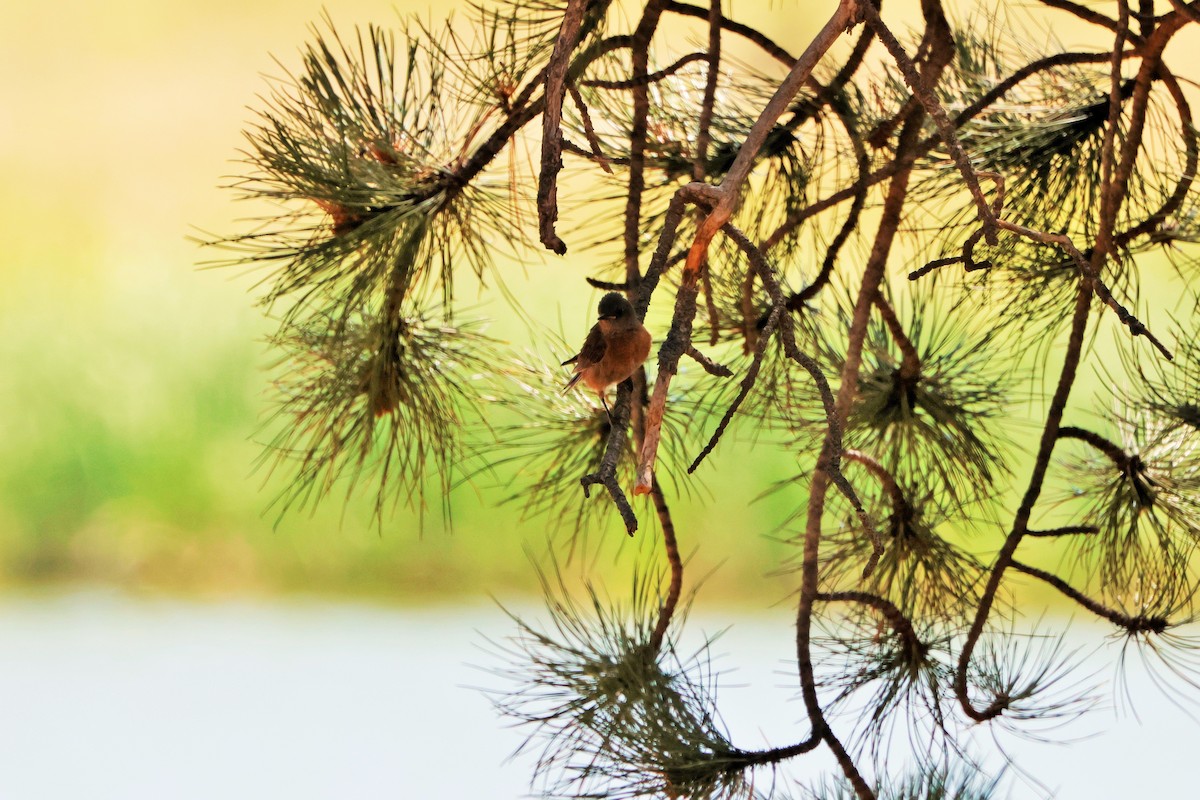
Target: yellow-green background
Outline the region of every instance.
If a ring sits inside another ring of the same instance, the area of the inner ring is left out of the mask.
[[[99,4],[76,2],[10,5],[0,22],[0,474],[0,588],[24,588],[73,581],[112,583],[133,590],[215,593],[332,592],[399,597],[467,597],[534,584],[525,551],[544,547],[543,522],[521,520],[515,507],[493,508],[504,492],[458,493],[453,533],[435,524],[419,536],[413,516],[400,512],[377,529],[364,505],[343,510],[335,497],[315,514],[291,513],[277,527],[265,508],[277,488],[251,469],[261,447],[252,438],[266,412],[269,353],[260,340],[271,328],[253,305],[255,277],[239,269],[198,270],[196,264],[222,255],[201,249],[192,238],[245,231],[238,219],[261,212],[218,187],[241,168],[235,161],[267,76],[291,65],[323,8],[318,2],[156,2],[129,0]],[[721,499],[698,495],[706,510],[683,511],[685,549],[699,548],[699,573],[721,564],[710,584],[719,595],[773,600],[787,594],[788,579],[762,577],[790,551],[766,535],[799,498],[785,493],[744,509],[754,490],[786,475],[792,461],[782,452],[748,473],[734,449],[707,477]],[[510,282],[537,281],[535,300],[550,326],[581,333],[592,298],[579,282],[589,265],[579,257],[562,264],[533,255],[524,270],[508,263]],[[741,1],[734,12],[773,15],[770,30],[781,43],[797,52],[817,26],[812,3]],[[340,27],[399,19],[392,4],[357,0],[330,5],[329,14]],[[505,304],[488,295],[478,299],[484,313],[510,314]],[[406,6],[426,18],[444,15],[449,4]],[[1058,31],[1070,43],[1074,27]]]

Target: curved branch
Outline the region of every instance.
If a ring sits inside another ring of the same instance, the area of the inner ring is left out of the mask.
[[[760,31],[751,27],[722,16],[719,23],[722,28],[738,35],[757,45],[773,58],[785,65],[790,67],[796,60],[787,50],[780,46]],[[677,14],[707,20],[709,15],[709,9],[691,5],[676,0],[672,0],[666,4],[665,10]]]
[[[545,247],[559,255],[565,254],[567,247],[554,230],[558,214],[557,199],[557,176],[562,167],[561,118],[569,60],[578,43],[588,0],[568,0],[559,31],[545,74],[545,85],[543,96],[541,159],[537,198],[540,238]]]
[[[589,87],[610,90],[622,90],[643,86],[660,81],[676,73],[688,64],[708,59],[704,52],[694,52],[683,56],[665,68],[638,78],[633,78],[622,80],[603,80],[595,79],[580,81],[581,85]]]
[[[660,608],[657,622],[649,642],[650,648],[656,653],[660,650],[667,630],[674,615],[681,592],[683,571],[683,564],[679,553],[674,524],[660,484],[655,480],[651,494],[662,530],[665,552],[669,564],[671,577],[667,595]]]
[[[845,459],[860,464],[876,477],[891,499],[895,511],[900,514],[908,513],[909,506],[902,490],[892,474],[875,458],[861,451],[853,449],[847,449],[842,454]]]
[[[1128,615],[1105,606],[1072,587],[1065,581],[1053,574],[1024,564],[1014,560],[1010,566],[1015,570],[1038,579],[1053,587],[1082,607],[1124,629],[1130,633],[1145,632],[1162,633],[1167,627],[1170,621],[1160,616]]]
[[[617,398],[612,410],[609,434],[604,454],[600,465],[596,472],[583,476],[580,481],[585,498],[590,496],[590,487],[599,484],[605,487],[618,510],[626,527],[627,534],[632,537],[638,527],[638,522],[635,514],[617,479],[616,468],[622,448],[624,447],[631,414],[633,386],[632,380],[627,379],[618,386]]]
[[[715,448],[730,422],[752,389],[757,379],[771,334],[779,321],[781,313],[779,306],[774,306],[768,316],[766,324],[757,341],[750,366],[733,401],[727,409],[707,443],[688,468],[688,474],[694,473],[700,464]]]
[[[847,602],[865,605],[879,612],[893,629],[905,642],[908,649],[913,652],[924,652],[928,648],[919,638],[912,623],[898,607],[885,598],[867,592],[853,591],[818,593],[816,599],[823,602]]]
[[[955,675],[954,690],[961,706],[968,717],[980,723],[999,715],[1003,711],[1002,704],[994,703],[982,711],[976,708],[968,694],[967,677],[973,652],[982,633],[1006,569],[1012,564],[1016,549],[1026,532],[1033,508],[1041,493],[1061,424],[1062,417],[1079,367],[1092,297],[1091,282],[1081,281],[1078,289],[1072,323],[1057,387],[1052,398],[1029,483],[1015,516],[1013,526],[998,555],[981,596],[975,617],[965,639]]]
[[[1129,465],[1130,457],[1120,446],[1104,437],[1091,431],[1073,426],[1063,426],[1058,430],[1058,439],[1075,439],[1085,442],[1106,455],[1119,469],[1124,470]]]
[[[1065,11],[1084,21],[1106,28],[1117,33],[1119,22],[1087,7],[1068,0],[1039,0],[1043,5]],[[1141,37],[1129,31],[1125,34],[1132,40],[1139,44],[1145,43]],[[1174,3],[1179,0],[1170,0]]]
[[[872,574],[883,552],[883,543],[851,483],[845,478],[840,466],[843,449],[843,417],[826,378],[815,360],[800,350],[795,340],[791,326],[784,320],[780,330],[785,354],[807,371],[818,388],[827,424],[826,446],[818,460],[818,471],[824,472],[853,506],[861,524],[872,542],[872,553],[862,572],[864,579]],[[726,223],[723,230],[749,258],[771,297],[774,309],[782,309],[785,304],[781,286],[764,255],[743,232],[730,223]]]

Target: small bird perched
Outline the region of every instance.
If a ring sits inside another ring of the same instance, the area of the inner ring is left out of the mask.
[[[568,391],[580,381],[598,394],[607,413],[610,413],[604,396],[608,388],[629,378],[648,356],[651,345],[651,336],[639,320],[630,302],[620,293],[610,292],[601,299],[598,306],[598,321],[591,329],[579,353],[561,365],[575,364],[575,373],[563,391]]]

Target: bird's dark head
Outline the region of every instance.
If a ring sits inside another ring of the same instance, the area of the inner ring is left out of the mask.
[[[610,292],[601,299],[598,306],[598,316],[600,320],[624,321],[634,319],[634,310],[631,304],[622,294],[615,292]]]

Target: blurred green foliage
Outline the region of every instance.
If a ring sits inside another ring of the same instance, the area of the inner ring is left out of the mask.
[[[322,8],[319,2],[219,2],[167,4],[130,0],[102,5],[74,2],[10,9],[0,30],[0,71],[29,77],[0,85],[0,276],[0,589],[70,581],[113,583],[133,590],[213,592],[332,592],[404,599],[469,597],[537,587],[526,553],[547,547],[546,520],[522,519],[518,503],[497,506],[510,494],[507,475],[486,475],[454,492],[452,530],[445,530],[436,509],[423,520],[402,510],[380,527],[373,525],[369,500],[341,507],[336,495],[314,514],[292,513],[278,522],[266,507],[283,485],[252,469],[267,435],[256,433],[267,413],[269,353],[261,339],[270,327],[252,305],[254,275],[196,269],[197,262],[219,258],[193,241],[262,212],[232,203],[218,176],[232,174],[241,132],[263,87],[259,73],[278,75],[293,60]],[[677,506],[685,553],[694,552],[693,574],[712,573],[706,596],[759,603],[785,598],[795,581],[777,571],[792,553],[779,527],[804,500],[805,486],[790,486],[752,503],[763,487],[793,477],[796,459],[784,448],[755,447],[730,440],[700,472],[701,486],[719,487],[719,501],[703,489]],[[508,290],[522,294],[547,334],[573,340],[588,328],[595,293],[583,288],[579,263],[566,271],[534,254],[534,262],[503,267]],[[628,549],[657,546],[653,535],[626,540],[613,512],[610,527],[580,544],[575,556],[605,571]],[[518,343],[525,331],[495,286],[479,291],[479,315],[500,318],[488,333]],[[338,3],[338,21],[389,24],[390,3]],[[804,14],[765,3],[763,13]],[[546,351],[540,357],[556,364],[562,354]]]

